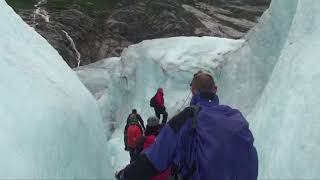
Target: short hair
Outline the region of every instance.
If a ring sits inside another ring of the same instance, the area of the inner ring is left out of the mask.
[[[137,114],[137,110],[136,109],[132,109],[132,113],[135,114]]]
[[[215,86],[216,86],[213,78],[209,73],[205,73],[205,72],[200,71],[194,75],[193,79],[190,85],[195,88],[197,89],[201,92],[205,92],[212,91]]]

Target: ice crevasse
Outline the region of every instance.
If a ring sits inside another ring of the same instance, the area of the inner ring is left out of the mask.
[[[273,0],[269,9],[260,20],[259,24],[242,40],[237,41],[210,37],[183,37],[146,41],[130,47],[123,52],[120,58],[107,59],[97,63],[76,70],[84,83],[96,97],[104,116],[105,125],[109,128],[106,132],[113,132],[109,137],[108,148],[109,160],[112,164],[114,169],[122,168],[128,161],[128,155],[123,150],[122,132],[126,117],[132,108],[137,108],[145,119],[154,113],[149,107],[149,100],[159,86],[164,87],[167,108],[171,116],[188,104],[189,83],[194,72],[200,69],[207,70],[213,74],[219,87],[218,93],[222,104],[227,104],[239,109],[243,112],[249,121],[255,136],[255,144],[258,150],[260,160],[259,169],[259,179],[315,179],[320,177],[320,157],[318,153],[320,148],[319,129],[320,112],[318,108],[320,101],[317,97],[320,92],[320,68],[318,64],[320,43],[320,1],[314,0]],[[101,79],[102,74],[108,79]],[[94,70],[98,68],[100,72]]]
[[[121,58],[110,58],[85,66],[76,69],[80,78],[96,98],[103,116],[105,126],[107,135],[110,139],[107,148],[108,158],[115,171],[124,167],[128,162],[128,153],[124,151],[123,136],[123,132],[127,116],[135,107],[145,120],[154,113],[153,109],[149,107],[149,101],[159,87],[164,87],[166,107],[170,116],[175,114],[189,104],[191,97],[189,91],[189,84],[194,72],[200,69],[212,72],[223,63],[225,54],[241,47],[243,40],[234,40],[211,37],[175,37],[173,38],[152,40],[148,40],[136,45],[131,46],[123,52]]]
[[[128,153],[123,151],[122,132],[126,117],[134,106],[144,118],[153,114],[152,109],[148,107],[150,98],[160,85],[164,88],[168,112],[172,116],[188,104],[190,81],[194,72],[201,69],[211,72],[217,81],[221,103],[230,105],[241,110],[249,120],[256,139],[255,143],[260,157],[259,179],[316,179],[320,177],[320,157],[318,153],[320,149],[319,128],[320,111],[318,111],[320,88],[320,68],[318,64],[320,43],[320,0],[273,0],[270,8],[262,17],[259,24],[246,36],[245,40],[233,40],[210,37],[179,37],[147,41],[131,46],[122,53],[121,57],[104,60],[91,65],[76,69],[80,78],[98,101],[95,101],[73,72],[50,45],[30,27],[25,24],[4,1],[0,0],[0,16],[1,22],[0,35],[0,96],[1,100],[0,109],[1,122],[0,139],[0,153],[2,157],[0,164],[0,178],[111,178],[115,170],[122,168],[128,161]]]

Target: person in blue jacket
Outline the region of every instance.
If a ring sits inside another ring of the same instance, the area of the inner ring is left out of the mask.
[[[126,167],[121,176],[122,180],[148,180],[171,166],[175,167],[176,179],[189,180],[256,180],[258,175],[258,157],[257,152],[253,144],[254,140],[247,121],[243,116],[239,110],[224,105],[220,105],[218,97],[216,94],[217,90],[213,77],[209,73],[200,72],[195,74],[190,86],[193,95],[191,105],[175,116],[163,128],[152,146],[140,154],[136,161]]]

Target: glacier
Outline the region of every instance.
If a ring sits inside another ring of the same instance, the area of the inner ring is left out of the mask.
[[[287,30],[288,34],[281,50],[280,55],[269,77],[269,80],[265,87],[263,92],[249,117],[251,119],[255,119],[254,128],[256,136],[257,147],[259,148],[261,162],[260,177],[290,179],[319,179],[320,175],[320,157],[318,153],[320,149],[319,128],[320,113],[317,106],[320,104],[320,100],[316,97],[320,92],[320,68],[318,64],[320,56],[318,50],[320,47],[320,17],[319,13],[320,7],[320,2],[316,0],[301,0],[299,1],[274,1],[273,6],[276,10],[276,5],[282,5],[282,9],[289,7],[289,11],[294,12],[292,19],[287,19],[292,24]]]
[[[218,93],[222,103],[230,105],[241,110],[250,122],[256,140],[255,144],[258,150],[260,160],[259,169],[259,179],[318,179],[320,175],[320,157],[318,153],[320,148],[319,133],[319,125],[320,113],[317,106],[320,102],[317,96],[320,92],[320,68],[317,64],[320,55],[317,51],[319,48],[320,18],[318,14],[320,7],[320,2],[316,0],[273,0],[269,9],[260,20],[259,24],[243,40],[237,41],[214,38],[180,37],[147,41],[131,46],[123,52],[120,58],[103,60],[97,64],[87,66],[76,70],[85,84],[103,106],[101,111],[106,113],[104,117],[113,116],[104,120],[108,128],[112,127],[107,149],[109,160],[115,170],[124,167],[128,161],[128,155],[123,149],[122,133],[126,117],[132,108],[137,108],[139,113],[145,118],[153,114],[153,110],[149,107],[149,100],[158,87],[163,87],[165,92],[166,106],[171,117],[189,103],[190,96],[188,90],[193,73],[201,69],[211,72],[214,76],[218,85]],[[103,82],[102,75],[106,75],[109,79]],[[93,69],[100,67],[100,73]],[[98,82],[96,88],[93,82]]]
[[[259,24],[242,40],[234,40],[209,37],[178,37],[145,41],[125,49],[120,57],[106,59],[87,66],[77,68],[75,73],[70,69],[54,49],[39,35],[22,21],[4,1],[0,0],[0,17],[2,24],[0,31],[0,83],[0,97],[2,101],[0,107],[1,123],[0,138],[1,170],[0,175],[1,179],[110,179],[115,171],[124,167],[128,162],[128,153],[124,151],[123,134],[125,119],[133,107],[146,119],[155,112],[149,107],[149,101],[158,87],[163,87],[169,116],[172,116],[188,105],[190,99],[189,86],[193,73],[201,69],[213,73],[218,85],[218,94],[222,103],[230,105],[241,110],[250,122],[255,138],[255,144],[258,150],[260,162],[259,167],[259,179],[320,179],[320,157],[318,153],[320,149],[319,128],[320,111],[318,110],[320,89],[320,68],[317,64],[320,55],[317,51],[320,47],[319,39],[320,31],[320,0],[273,0],[269,9],[260,20]]]
[[[0,153],[1,157],[0,168],[0,179],[101,179],[108,178],[111,168],[107,158],[106,150],[107,146],[101,115],[95,100],[87,89],[82,84],[75,73],[70,69],[53,47],[30,27],[8,6],[4,0],[0,0],[0,17],[1,21],[0,36],[0,97],[1,101],[0,108]]]
[[[320,54],[317,50],[319,46],[319,18],[320,2],[315,0],[273,0],[271,6],[261,19],[261,23],[246,36],[247,40],[242,48],[230,54],[228,58],[233,62],[225,65],[219,73],[218,78],[222,101],[237,107],[244,111],[251,123],[255,136],[260,159],[259,178],[264,179],[320,179],[320,158],[318,154],[320,146],[318,129],[320,125],[318,121],[320,114],[317,107],[320,101],[316,96],[320,91],[318,85],[320,81],[320,68],[317,64]],[[233,92],[233,87],[237,88]]]
[[[111,162],[114,171],[121,169],[128,163],[129,159],[128,153],[124,151],[123,136],[123,131],[127,117],[133,108],[137,109],[141,116],[146,120],[149,116],[154,115],[154,110],[149,107],[149,101],[159,87],[163,87],[166,99],[166,107],[170,117],[189,104],[191,97],[189,90],[189,85],[194,72],[200,69],[208,71],[212,71],[223,64],[225,54],[241,47],[243,40],[235,40],[211,37],[176,37],[167,39],[147,40],[139,44],[131,46],[123,51],[121,58],[110,58],[85,66],[75,69],[82,81],[96,98],[104,118],[104,125],[107,130],[106,132],[109,139],[107,150],[109,162]],[[112,128],[114,132],[110,134]],[[198,61],[193,57],[197,57]]]

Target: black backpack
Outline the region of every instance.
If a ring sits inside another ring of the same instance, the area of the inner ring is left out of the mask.
[[[150,107],[155,107],[156,105],[155,96],[153,96],[150,100]]]

